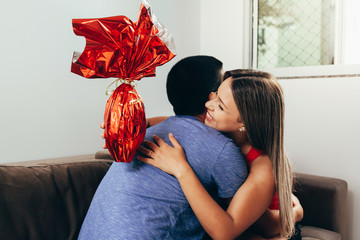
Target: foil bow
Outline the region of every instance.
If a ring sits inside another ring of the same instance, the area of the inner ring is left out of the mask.
[[[134,80],[139,80],[143,77],[155,76],[155,68],[171,60],[175,55],[174,42],[172,36],[168,31],[157,19],[151,12],[149,1],[143,0],[140,9],[139,17],[137,22],[133,22],[125,16],[118,16],[103,18],[81,19],[72,19],[74,34],[86,37],[86,45],[83,53],[74,52],[71,70],[74,73],[87,78],[109,78],[113,77],[124,80],[122,84],[112,93],[107,102],[104,116],[105,128],[105,140],[108,149],[115,161],[122,162],[130,162],[135,154],[137,149],[145,137],[146,125],[144,106],[141,98],[134,88],[132,82]]]

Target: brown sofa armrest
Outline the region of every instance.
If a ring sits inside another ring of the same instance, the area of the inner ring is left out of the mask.
[[[27,239],[31,240],[52,239],[76,239],[89,206],[97,187],[113,161],[101,159],[94,159],[94,154],[74,157],[61,158],[6,164],[0,165],[0,231],[1,239]]]
[[[325,229],[339,233],[342,237],[342,239],[347,239],[347,220],[346,216],[347,208],[347,182],[343,180],[334,178],[311,175],[299,173],[295,173],[295,185],[294,183],[295,190],[294,194],[298,197],[304,210],[304,217],[300,224],[303,225],[311,226]]]
[[[102,150],[97,152],[96,151],[95,158],[96,159],[104,159],[113,160],[113,159],[109,151],[107,150]]]

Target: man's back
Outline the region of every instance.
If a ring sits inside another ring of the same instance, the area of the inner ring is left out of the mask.
[[[114,162],[101,183],[94,197],[80,233],[80,239],[201,239],[204,232],[184,195],[176,178],[158,169],[134,159],[131,163],[122,163]],[[147,130],[146,139],[151,140],[154,133],[169,143],[167,134],[171,131],[183,147],[185,151],[188,161],[204,186],[215,199],[218,195],[223,198],[232,197],[247,176],[246,164],[241,157],[240,150],[236,148],[232,141],[220,133],[208,127],[193,117],[182,116],[180,117],[171,117],[167,120]]]

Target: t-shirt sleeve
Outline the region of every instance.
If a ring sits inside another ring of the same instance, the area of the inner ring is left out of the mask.
[[[222,198],[226,198],[233,197],[236,192],[246,179],[248,174],[247,165],[239,149],[232,141],[228,141],[219,155],[217,160],[213,167],[212,172],[212,176],[217,186],[218,190],[218,196]]]

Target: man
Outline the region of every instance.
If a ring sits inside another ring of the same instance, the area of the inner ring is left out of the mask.
[[[114,162],[99,186],[91,204],[79,235],[79,239],[202,239],[204,231],[186,199],[176,178],[158,169],[137,160],[135,156],[131,163]],[[150,141],[155,133],[169,143],[167,135],[172,132],[184,149],[189,163],[206,189],[215,199],[226,198],[231,198],[247,177],[247,168],[240,151],[229,138],[202,123],[205,117],[205,104],[211,91],[216,91],[221,82],[222,72],[222,63],[215,58],[207,56],[194,56],[180,60],[169,72],[167,80],[167,95],[176,115],[148,129],[145,138]]]

